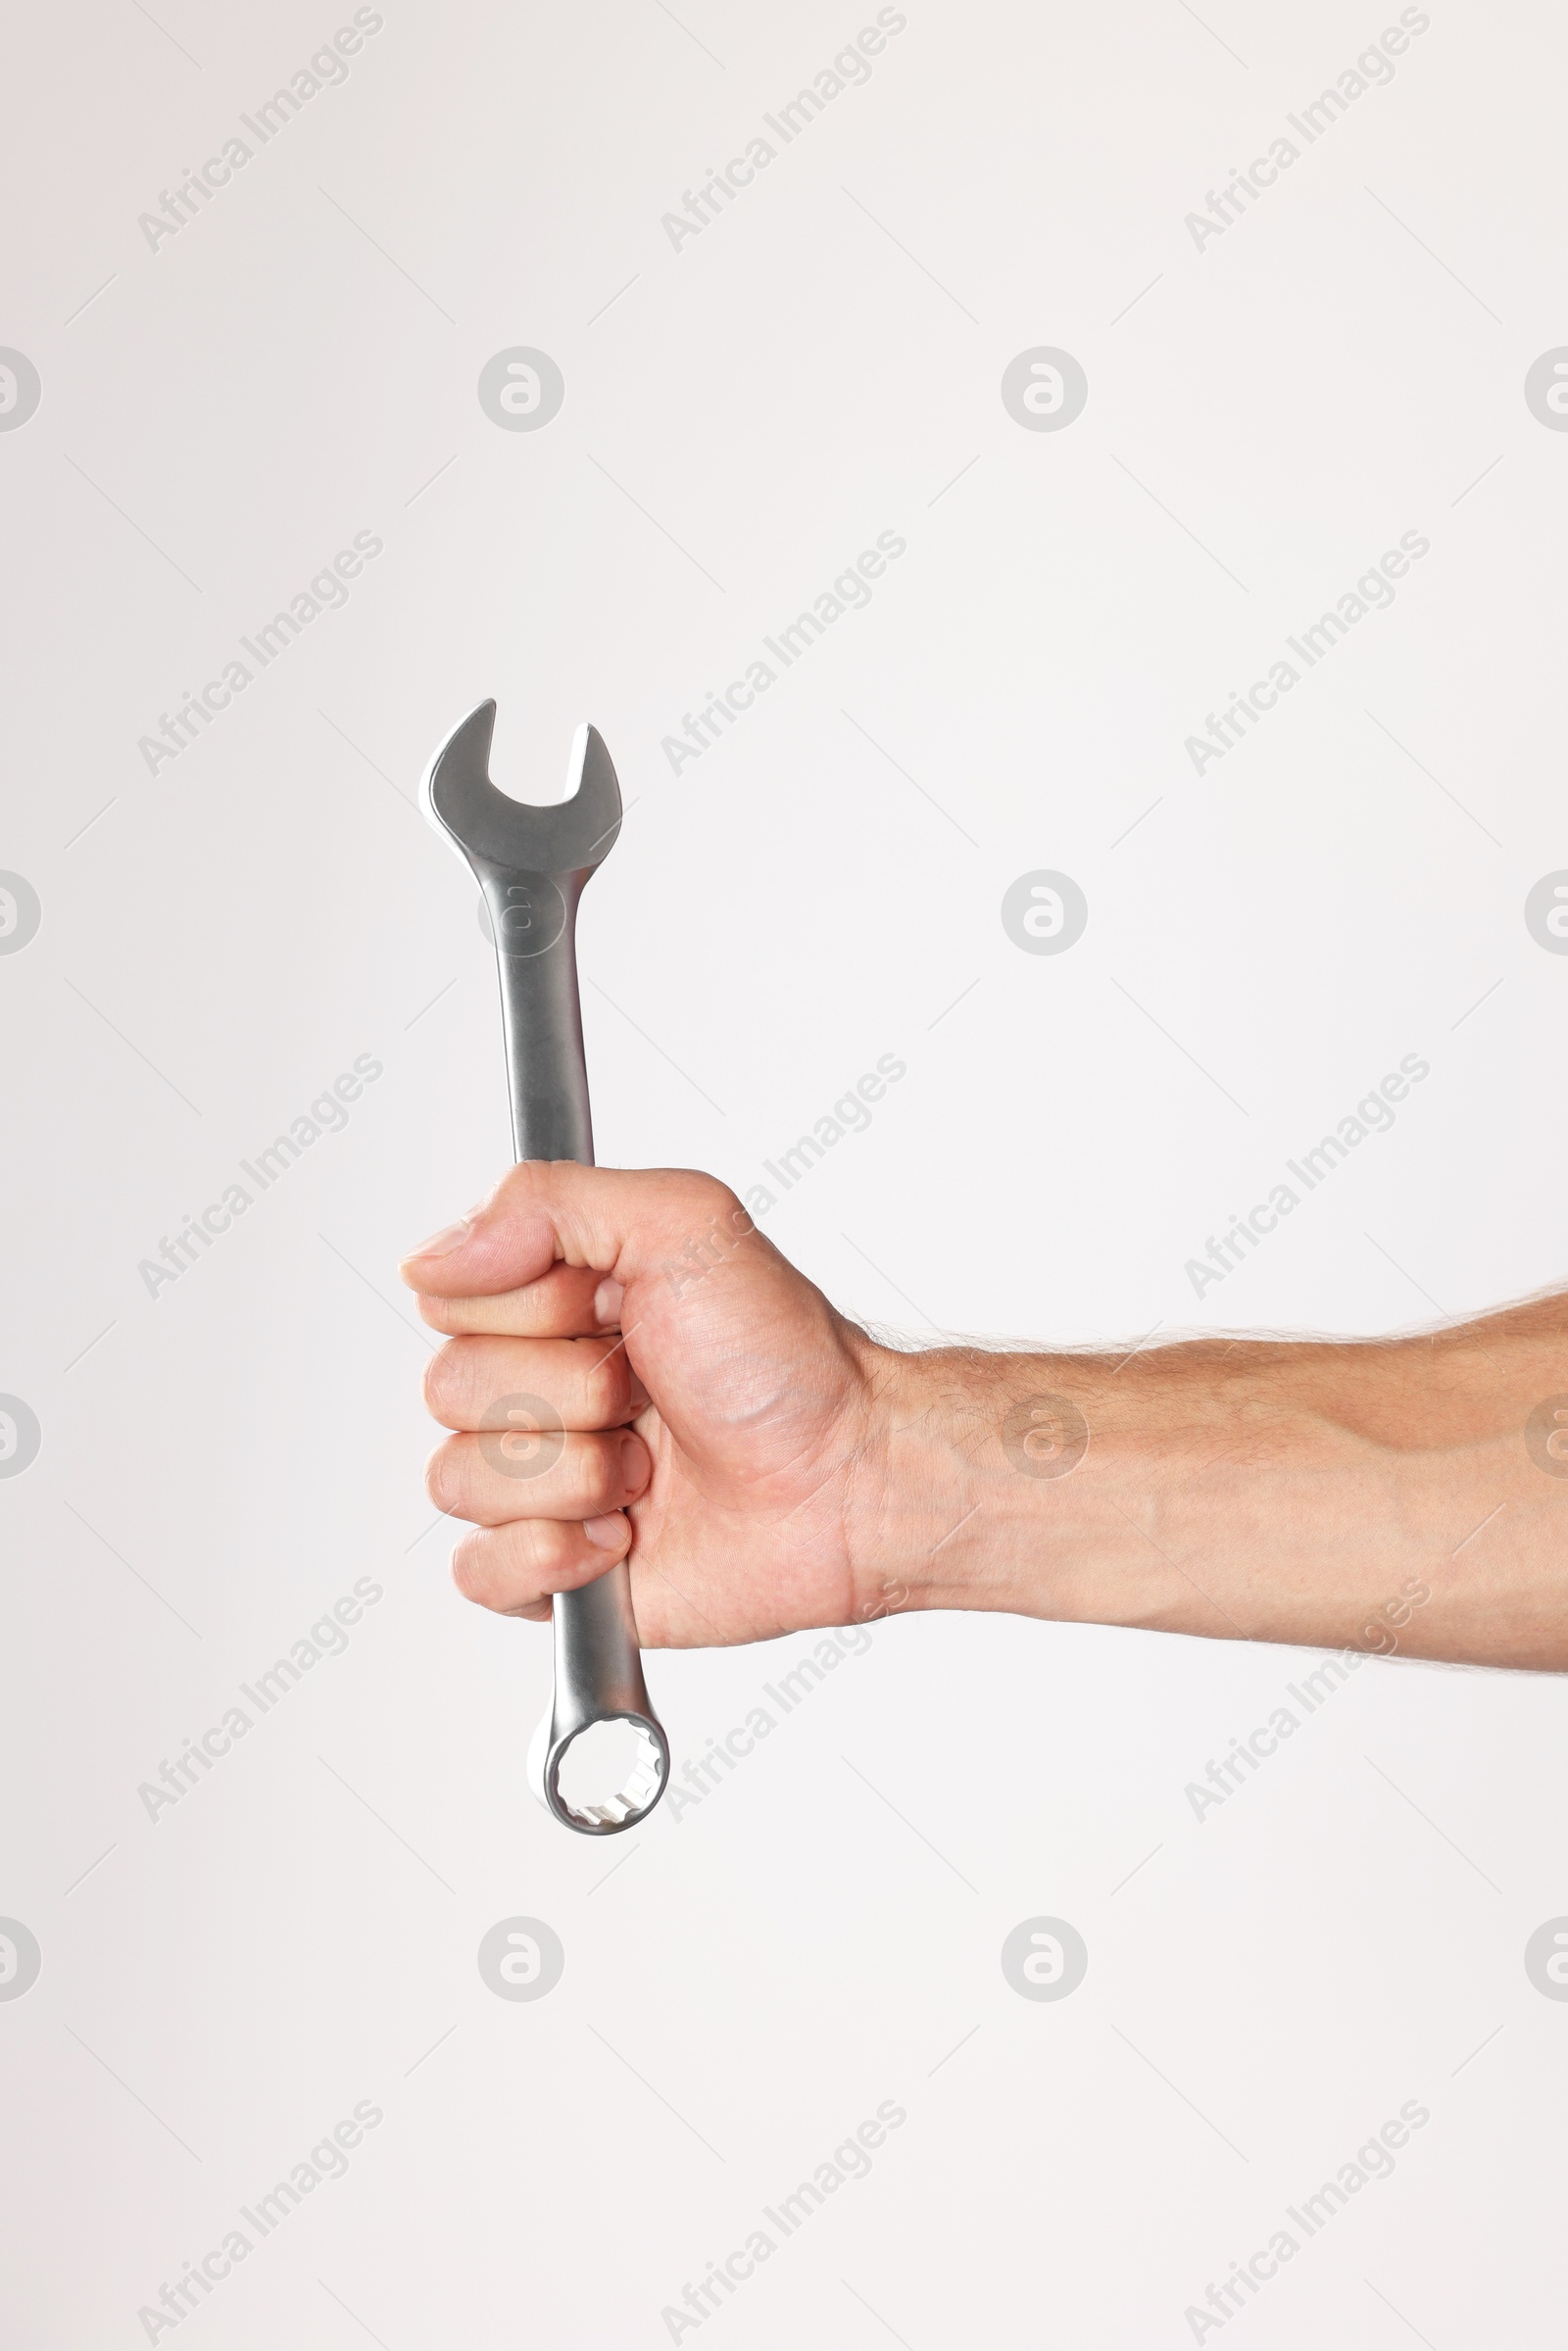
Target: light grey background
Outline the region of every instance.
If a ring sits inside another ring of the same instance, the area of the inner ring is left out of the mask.
[[[875,18],[872,8],[609,0],[568,10],[385,5],[353,64],[156,251],[137,220],[316,53],[349,13],[99,0],[14,18],[1,172],[13,233],[0,337],[39,370],[38,413],[0,441],[10,697],[0,859],[39,893],[40,932],[0,965],[7,1171],[1,1385],[39,1415],[39,1458],[0,1488],[4,1912],[38,1937],[40,1979],[0,2016],[9,2339],[40,2351],[146,2341],[139,2314],[363,2100],[384,2121],[175,2330],[195,2346],[661,2345],[1182,2345],[1205,2294],[1408,2100],[1431,2122],[1213,2340],[1296,2347],[1557,2341],[1565,2010],[1526,1978],[1525,1941],[1567,1908],[1562,1694],[1553,1681],[1367,1662],[1220,1811],[1183,1793],[1319,1662],[1304,1653],[974,1618],[886,1624],[703,1802],[613,1844],[566,1837],[524,1794],[521,1756],[548,1684],[548,1640],[460,1602],[421,1488],[424,1351],[392,1261],[488,1187],[508,1155],[494,971],[467,885],[413,806],[419,768],[454,720],[496,693],[500,779],[546,798],[585,716],[606,733],[632,813],[582,913],[585,1016],[602,1158],[708,1165],[744,1188],[883,1053],[908,1074],[766,1223],[843,1307],[924,1345],[942,1331],[1113,1342],[1200,1327],[1382,1332],[1560,1279],[1564,962],[1526,932],[1526,893],[1568,859],[1560,734],[1565,440],[1526,408],[1526,370],[1564,341],[1561,14],[1530,0],[1450,6],[1225,234],[1198,246],[1185,220],[1398,18],[1394,6],[929,5],[704,232],[673,249],[661,220]],[[1407,1053],[1432,1074],[1244,1267],[1197,1300],[1186,1264]],[[1409,530],[1431,553],[1239,746],[1198,777],[1183,743]],[[674,776],[661,744],[885,530],[907,551],[718,744]],[[384,552],[181,756],[150,772],[137,744],[362,530]],[[151,1298],[136,1268],[363,1053],[384,1074],[178,1283]],[[136,1790],[363,1578],[383,1596],[200,1785],[150,1821]],[[660,2316],[887,2100],[907,2122],[700,2328]],[[704,1754],[812,1641],[650,1661],[677,1761]],[[1000,919],[1008,884],[1040,868],[1077,879],[1090,923],[1067,955],[1021,954]],[[1002,405],[1003,369],[1035,345],[1075,355],[1090,398],[1065,431],[1023,431]],[[500,431],[478,404],[480,368],[513,345],[555,358],[565,402],[543,431]],[[1043,1916],[1083,1935],[1089,1973],[1064,2001],[1019,1999],[1001,1972],[1004,1936]],[[516,1917],[549,1923],[566,1957],[547,1998],[499,2000],[478,1974],[480,1938]]]

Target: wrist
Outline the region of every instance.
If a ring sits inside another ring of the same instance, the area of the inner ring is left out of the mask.
[[[950,1348],[905,1353],[865,1342],[862,1365],[869,1403],[869,1431],[852,1543],[858,1608],[862,1618],[916,1609],[987,1609],[1043,1616],[1074,1616],[1077,1575],[1088,1561],[1102,1562],[1129,1531],[1085,1472],[1091,1450],[1090,1413],[1104,1419],[1094,1395],[1109,1367],[1091,1359]]]

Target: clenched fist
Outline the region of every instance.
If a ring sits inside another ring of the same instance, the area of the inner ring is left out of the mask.
[[[424,1387],[431,1415],[452,1432],[429,1461],[427,1489],[440,1508],[474,1523],[453,1554],[455,1579],[468,1596],[502,1612],[545,1619],[553,1592],[587,1583],[627,1552],[641,1642],[661,1646],[755,1641],[801,1628],[846,1624],[876,1612],[885,1595],[867,1572],[867,1506],[877,1487],[878,1349],[777,1252],[727,1189],[702,1174],[590,1169],[568,1162],[523,1162],[478,1210],[412,1254],[402,1268],[428,1324],[452,1336],[431,1362]]]

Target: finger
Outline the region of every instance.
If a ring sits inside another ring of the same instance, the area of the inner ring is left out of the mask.
[[[549,1404],[555,1425],[578,1431],[613,1429],[633,1419],[649,1401],[616,1335],[573,1339],[527,1339],[474,1336],[452,1339],[431,1358],[424,1375],[424,1401],[433,1418],[452,1431],[480,1432],[502,1425],[549,1425],[549,1415],[535,1412],[526,1419],[502,1410],[507,1401],[528,1398]]]
[[[452,1575],[459,1590],[468,1599],[493,1610],[540,1621],[549,1618],[553,1593],[575,1589],[598,1578],[626,1551],[632,1535],[628,1520],[619,1512],[596,1516],[585,1524],[543,1519],[517,1521],[502,1527],[474,1529],[464,1536],[452,1554]]]
[[[494,1333],[549,1340],[614,1328],[620,1307],[621,1289],[592,1267],[557,1263],[538,1280],[521,1287],[487,1296],[448,1297],[421,1294],[417,1300],[420,1315],[429,1326],[452,1335]]]
[[[624,1507],[644,1491],[651,1473],[651,1458],[642,1439],[627,1429],[604,1434],[547,1430],[541,1435],[519,1429],[452,1435],[433,1452],[426,1469],[426,1488],[432,1501],[446,1513],[487,1527],[522,1519],[583,1520]]]
[[[431,1298],[464,1299],[495,1296],[537,1285],[556,1262],[608,1274],[624,1284],[644,1274],[667,1271],[678,1280],[694,1279],[694,1268],[717,1261],[739,1245],[768,1250],[733,1193],[711,1177],[687,1171],[593,1169],[568,1161],[526,1161],[512,1170],[484,1204],[406,1257],[400,1271],[411,1288]]]

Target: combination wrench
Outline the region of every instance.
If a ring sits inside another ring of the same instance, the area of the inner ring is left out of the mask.
[[[494,787],[488,772],[496,707],[493,699],[478,706],[451,734],[424,774],[420,800],[428,819],[470,868],[483,893],[496,945],[515,1158],[595,1163],[575,955],[575,919],[581,890],[616,841],[621,821],[620,789],[608,750],[593,726],[580,727],[573,743],[567,799],[545,808],[514,800]],[[611,1835],[642,1821],[656,1806],[668,1780],[668,1742],[649,1698],[640,1656],[625,1559],[590,1584],[553,1595],[554,1680],[552,1703],[529,1747],[528,1776],[535,1794],[561,1823],[585,1835]],[[572,1742],[598,1723],[628,1724],[635,1736],[635,1759],[617,1791],[599,1801],[572,1803],[560,1790],[561,1767]],[[549,1433],[517,1431],[516,1408],[539,1400],[509,1398],[498,1426],[546,1446]],[[536,1452],[514,1474],[528,1474]]]

